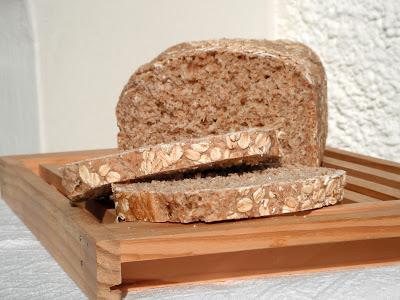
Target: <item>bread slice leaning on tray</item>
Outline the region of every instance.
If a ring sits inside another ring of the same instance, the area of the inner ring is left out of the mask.
[[[219,135],[210,135],[202,138],[190,139],[164,144],[149,146],[144,146],[136,149],[121,151],[108,155],[75,162],[64,165],[61,171],[63,178],[62,183],[68,197],[73,201],[78,201],[106,195],[111,192],[111,183],[138,180],[148,180],[164,175],[177,174],[191,170],[206,169],[214,167],[226,167],[243,164],[255,164],[268,161],[273,162],[278,160],[281,151],[279,142],[277,137],[278,133],[275,128],[253,128],[237,132],[232,132]]]

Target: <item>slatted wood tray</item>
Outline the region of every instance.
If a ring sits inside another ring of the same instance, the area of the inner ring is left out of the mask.
[[[213,281],[242,277],[293,273],[400,262],[400,199],[400,175],[400,164],[331,148],[327,148],[324,160],[324,166],[345,169],[348,173],[348,182],[343,203],[335,206],[312,211],[250,220],[209,224],[157,224],[141,222],[113,224],[114,210],[99,201],[93,201],[78,207],[71,207],[68,200],[56,189],[61,187],[56,167],[68,162],[112,152],[116,150],[103,150],[4,157],[0,158],[0,178],[1,196],[29,228],[82,290],[92,299],[119,299],[132,289],[196,282]]]

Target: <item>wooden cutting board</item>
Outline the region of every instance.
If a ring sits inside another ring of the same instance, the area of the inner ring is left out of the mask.
[[[0,157],[0,184],[2,197],[90,299],[119,299],[132,289],[207,281],[220,281],[234,278],[254,276],[269,276],[277,274],[290,274],[360,266],[377,265],[400,262],[400,187],[400,164],[331,148],[325,151],[324,166],[345,169],[349,175],[343,203],[335,206],[301,213],[232,222],[181,224],[135,222],[131,223],[114,223],[114,209],[107,203],[96,200],[74,207],[57,189],[61,189],[58,167],[64,163],[113,152],[113,149],[76,152]]]

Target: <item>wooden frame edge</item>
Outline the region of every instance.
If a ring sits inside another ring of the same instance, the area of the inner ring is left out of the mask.
[[[110,289],[114,286],[121,284],[121,266],[119,252],[120,246],[118,241],[114,239],[113,234],[104,225],[100,223],[89,213],[77,207],[71,207],[68,200],[29,169],[17,158],[3,156],[0,160],[0,185],[1,197],[38,239],[46,249],[73,280],[90,299],[121,299],[121,291]],[[27,197],[31,201],[24,201]]]

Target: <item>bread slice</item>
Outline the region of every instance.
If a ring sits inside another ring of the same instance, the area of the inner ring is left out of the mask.
[[[226,133],[221,135],[212,135],[197,139],[190,139],[178,142],[145,147],[67,164],[62,168],[62,183],[68,197],[73,201],[78,201],[111,193],[110,183],[122,182],[147,178],[164,174],[174,173],[174,176],[187,170],[203,169],[213,167],[225,167],[244,163],[255,164],[279,158],[280,149],[276,129],[264,127],[242,131]]]
[[[120,149],[131,149],[141,146],[176,141],[187,138],[197,138],[213,134],[223,134],[230,131],[238,131],[254,127],[271,126],[279,122],[279,137],[282,142],[282,164],[297,165],[320,166],[327,136],[327,87],[324,69],[317,55],[303,44],[287,41],[223,39],[180,44],[168,49],[152,61],[138,69],[131,77],[121,93],[116,112],[119,127],[118,144]]]
[[[233,175],[180,180],[176,181],[154,181],[150,183],[118,184],[113,184],[113,190],[117,219],[129,221],[142,220],[154,222],[179,222],[186,223],[198,221],[210,222],[224,220],[249,218],[288,213],[318,208],[323,206],[332,205],[342,200],[345,182],[345,171],[324,168],[304,167],[302,168],[278,168]]]

